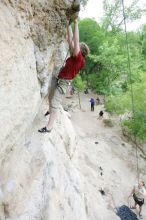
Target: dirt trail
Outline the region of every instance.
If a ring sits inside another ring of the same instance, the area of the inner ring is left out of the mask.
[[[113,213],[113,208],[116,206],[127,205],[128,203],[127,198],[134,184],[137,182],[136,177],[136,167],[135,152],[130,144],[123,140],[120,128],[117,122],[112,128],[104,126],[103,120],[97,120],[98,115],[99,111],[104,109],[104,106],[102,105],[95,106],[95,111],[93,112],[90,111],[90,105],[89,101],[91,97],[90,93],[87,95],[81,94],[81,100],[82,110],[79,109],[78,104],[77,95],[73,98],[67,100],[68,106],[72,105],[71,118],[73,124],[76,130],[78,137],[79,144],[78,151],[78,168],[81,172],[83,174],[86,199],[88,209],[89,219],[95,219],[92,212],[94,206],[98,213],[104,212],[104,220],[113,220],[118,218]],[[104,190],[106,195],[103,197],[99,191],[101,188]],[[146,211],[144,205],[143,212],[144,219],[146,219]],[[109,114],[105,113],[103,118],[109,118]],[[93,199],[93,192],[96,195]],[[146,176],[144,176],[143,180],[146,180]],[[93,94],[92,97],[97,98]]]

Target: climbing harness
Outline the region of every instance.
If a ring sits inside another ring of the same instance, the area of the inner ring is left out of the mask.
[[[124,0],[121,0],[122,2],[123,19],[124,23],[124,28],[126,40],[127,56],[128,71],[129,73],[130,86],[131,98],[132,110],[133,116],[133,120],[135,120],[135,113],[134,98],[133,88],[132,81],[132,75],[131,66],[130,53],[128,40],[127,27],[125,12],[125,7]],[[136,135],[134,133],[134,141],[136,153],[136,164],[137,176],[137,180],[139,184],[139,164],[138,151],[138,147]]]

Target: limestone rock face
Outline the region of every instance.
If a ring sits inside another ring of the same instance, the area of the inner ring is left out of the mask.
[[[70,120],[69,115],[60,109],[60,115],[51,134],[40,134],[36,131],[47,123],[43,115],[46,108],[46,101],[41,97],[47,94],[52,74],[56,74],[61,66],[67,51],[67,47],[65,39],[69,13],[65,12],[71,7],[72,1],[70,0],[0,0],[0,25],[1,29],[0,34],[0,220],[7,220],[84,220],[88,219],[93,220],[111,219],[112,220],[116,219],[111,212],[103,216],[97,212],[95,205],[94,212],[90,211],[93,205],[87,203],[92,200],[87,200],[87,195],[85,195],[84,180],[78,166],[78,159],[74,159],[78,143],[78,141]],[[89,190],[92,194],[92,190]]]
[[[54,69],[54,66],[58,70],[65,55],[64,44],[64,39],[66,32],[67,18],[66,20],[65,9],[69,6],[63,1],[44,1],[34,0],[27,1],[23,0],[19,1],[15,0],[2,0],[0,3],[0,24],[1,28],[0,37],[0,47],[1,51],[0,56],[0,67],[1,90],[0,94],[1,102],[0,109],[1,107],[1,113],[0,115],[1,119],[5,121],[1,133],[1,142],[2,146],[1,151],[3,148],[3,140],[5,140],[4,145],[6,145],[6,139],[9,142],[8,134],[13,143],[14,138],[12,134],[16,132],[15,136],[19,136],[21,132],[19,132],[20,122],[21,120],[21,127],[25,130],[27,122],[33,119],[38,110],[37,107],[40,100],[40,91],[46,95],[48,91],[49,80]],[[17,127],[17,132],[12,128]],[[38,81],[37,76],[38,76],[40,81]]]
[[[61,112],[60,121],[50,136],[42,136],[36,130],[42,126],[41,123],[46,123],[41,115],[43,102],[40,93],[47,94],[50,81],[51,75],[57,73],[66,55],[66,29],[68,21],[66,11],[71,5],[71,1],[55,0],[19,0],[1,0],[0,5],[0,72],[0,172],[0,219],[30,220],[37,219],[50,220],[69,219],[86,219],[83,196],[81,189],[81,184],[79,174],[75,168],[71,160],[76,148],[76,137],[72,126],[68,116]],[[81,207],[82,211],[78,211]]]
[[[0,95],[0,130],[1,158],[4,159],[3,154],[11,152],[15,147],[15,143],[20,139],[22,134],[25,130],[28,124],[32,122],[33,118],[37,112],[38,104],[40,101],[40,86],[37,78],[35,53],[34,50],[34,44],[31,38],[26,38],[23,32],[18,26],[17,16],[15,18],[15,8],[12,8],[10,4],[6,5],[1,2],[0,5],[0,24],[1,28],[0,37]],[[1,165],[5,161],[1,160]]]

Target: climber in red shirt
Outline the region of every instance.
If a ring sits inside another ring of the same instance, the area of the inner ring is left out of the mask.
[[[44,127],[38,131],[42,133],[47,132],[51,132],[54,122],[57,117],[57,112],[62,101],[64,94],[66,93],[68,84],[74,79],[79,72],[85,65],[85,58],[89,52],[89,50],[88,46],[84,43],[79,43],[79,38],[78,21],[76,18],[74,21],[74,32],[72,35],[72,30],[70,25],[68,28],[68,42],[71,47],[72,53],[72,55],[67,59],[64,67],[63,68],[59,73],[57,78],[52,76],[51,91],[49,95],[49,101],[50,115],[48,123],[46,127]]]

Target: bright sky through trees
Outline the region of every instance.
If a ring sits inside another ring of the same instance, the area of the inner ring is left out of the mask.
[[[80,13],[81,18],[85,18],[86,17],[90,18],[94,18],[99,22],[101,19],[103,15],[103,13],[102,0],[88,0],[88,3],[84,11],[83,9]],[[135,30],[141,26],[141,25],[145,23],[146,25],[146,15],[141,18],[141,19],[131,23],[127,25],[127,27],[129,31],[134,30]],[[146,1],[144,0],[139,0],[139,1],[138,5],[143,8],[145,7],[146,9]]]

